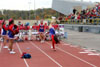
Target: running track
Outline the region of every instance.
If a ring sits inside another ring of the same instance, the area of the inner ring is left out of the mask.
[[[56,51],[54,51],[50,48],[51,42],[52,41],[48,41],[44,43],[40,43],[39,41],[32,40],[34,41],[29,41],[14,43],[14,49],[16,52],[16,54],[9,54],[9,51],[6,49],[2,48],[3,44],[2,46],[2,43],[0,43],[0,67],[100,67],[100,55],[89,55],[86,53],[78,53],[80,52],[84,52],[84,49],[82,49],[78,47],[74,47],[66,43],[62,42],[56,47]],[[22,53],[22,52],[26,52],[31,54],[32,56],[32,58],[30,59],[22,59],[20,58]]]

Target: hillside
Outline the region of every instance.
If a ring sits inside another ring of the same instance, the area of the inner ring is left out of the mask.
[[[0,10],[0,19],[7,19],[12,18],[16,20],[25,20],[29,19],[31,20],[38,19],[36,20],[42,19],[46,18],[44,19],[51,18],[51,16],[55,16],[58,17],[59,15],[59,13],[55,11],[50,8],[45,8],[43,9],[38,9],[34,11],[35,10],[26,11],[12,10],[3,10],[3,14]]]

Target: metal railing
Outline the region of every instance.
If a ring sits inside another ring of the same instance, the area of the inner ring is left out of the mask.
[[[64,20],[65,21],[60,21],[61,24],[79,24],[92,25],[100,25],[100,18],[94,18],[90,19],[79,19],[81,20],[74,19],[70,19],[66,21]]]

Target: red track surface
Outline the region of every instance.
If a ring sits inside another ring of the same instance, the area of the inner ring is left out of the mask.
[[[100,67],[100,56],[90,56],[86,54],[81,54],[78,52],[84,51],[84,50],[78,47],[71,47],[71,46],[61,42],[61,44],[58,44],[57,48],[56,46],[56,51],[53,51],[50,47],[51,43],[52,42],[48,41],[44,43],[40,43],[39,41],[35,41],[35,40],[33,41],[28,41],[16,43],[14,44],[14,48],[16,52],[16,54],[9,54],[9,51],[7,49],[1,48],[2,46],[2,44],[0,44],[0,67]],[[26,52],[31,54],[32,56],[32,58],[30,59],[22,59],[20,58],[22,53],[22,52]]]

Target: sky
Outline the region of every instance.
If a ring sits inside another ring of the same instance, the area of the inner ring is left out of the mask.
[[[0,0],[0,11],[1,9],[10,9],[10,10],[34,10],[34,0]],[[51,8],[52,7],[52,0],[35,0],[35,9],[38,9],[38,8]],[[91,1],[95,2],[95,1],[99,1],[100,2],[100,0],[91,0]],[[84,1],[89,1],[89,0],[84,0]],[[30,3],[30,6],[29,6],[29,3]],[[30,2],[31,2],[31,3]]]

